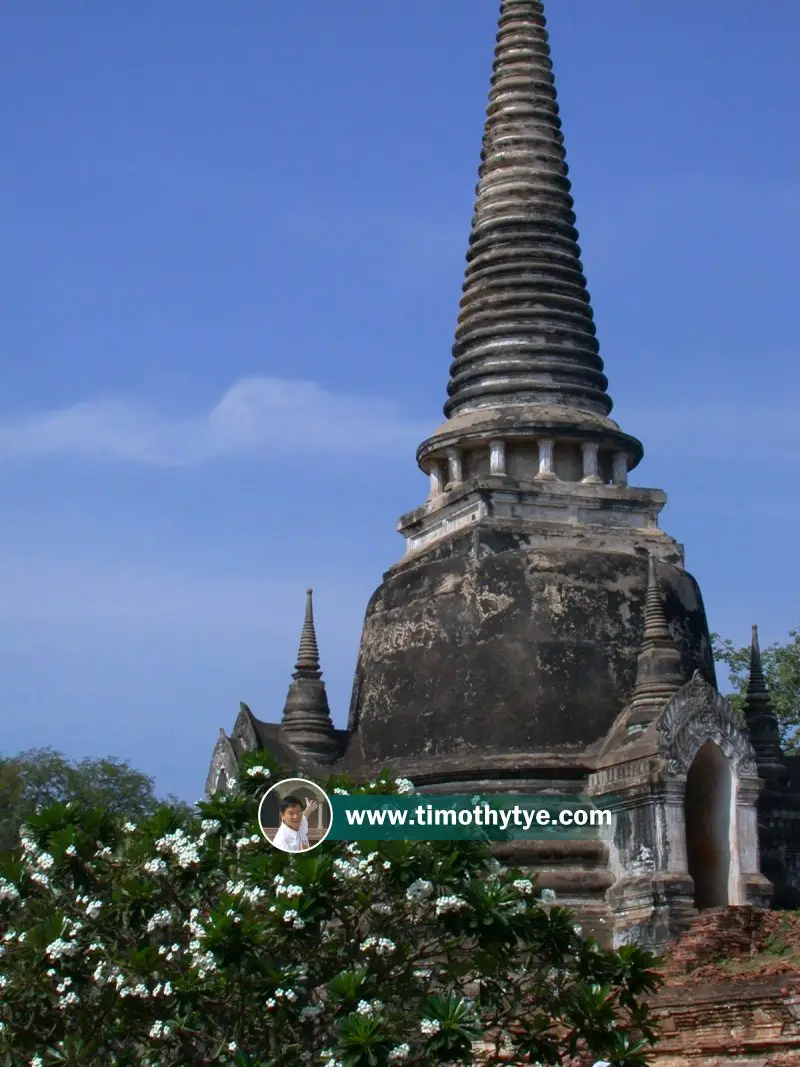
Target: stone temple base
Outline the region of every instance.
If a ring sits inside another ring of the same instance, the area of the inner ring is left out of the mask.
[[[608,869],[608,851],[602,841],[554,841],[550,842],[517,842],[493,845],[492,852],[498,860],[527,870],[536,877],[540,888],[553,889],[558,904],[573,911],[584,935],[594,937],[603,947],[613,947],[613,917],[605,895],[614,880]]]
[[[367,608],[347,731],[357,733],[360,752],[368,765],[423,758],[548,753],[574,757],[605,736],[633,689],[642,636],[650,554],[657,554],[665,614],[681,654],[685,678],[698,671],[714,685],[714,671],[703,603],[696,581],[683,569],[680,546],[658,529],[622,529],[487,519],[436,544],[418,557],[408,558],[388,573]]]
[[[698,914],[694,904],[694,886],[691,878],[683,874],[650,874],[624,877],[609,890],[608,902],[614,916],[614,947],[630,943],[636,943],[658,954],[666,950],[667,946],[689,927]]]

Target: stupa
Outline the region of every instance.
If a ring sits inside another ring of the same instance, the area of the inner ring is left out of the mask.
[[[643,457],[642,443],[615,422],[580,253],[542,0],[502,0],[475,203],[442,425],[418,446],[416,460],[430,483],[426,500],[399,520],[406,555],[387,571],[367,608],[346,730],[333,727],[321,674],[309,591],[298,660],[281,723],[262,722],[243,706],[230,737],[221,730],[207,782],[209,792],[224,786],[243,751],[263,747],[311,777],[341,770],[363,780],[388,766],[427,792],[463,794],[495,792],[586,797],[615,813],[611,828],[583,841],[515,842],[497,846],[499,855],[531,869],[580,915],[584,928],[606,943],[635,941],[660,951],[704,906],[771,903],[778,881],[784,894],[800,883],[798,776],[780,747],[757,677],[745,717],[718,693],[701,589],[684,567],[684,548],[659,526],[665,492],[633,485],[629,478]],[[759,839],[768,822],[772,883],[760,871]],[[770,799],[766,816],[761,798],[767,780]]]

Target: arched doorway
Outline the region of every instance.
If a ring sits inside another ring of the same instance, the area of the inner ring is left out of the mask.
[[[731,848],[732,788],[732,774],[730,765],[719,747],[708,740],[698,752],[687,774],[685,798],[685,821],[688,869],[695,886],[695,906],[698,910],[730,905]]]

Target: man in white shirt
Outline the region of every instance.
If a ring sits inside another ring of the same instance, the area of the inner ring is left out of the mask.
[[[280,809],[281,824],[272,842],[277,847],[285,851],[294,852],[309,849],[308,828],[308,816],[318,808],[318,802],[307,798],[304,811],[301,800],[293,796],[288,796],[281,802]]]

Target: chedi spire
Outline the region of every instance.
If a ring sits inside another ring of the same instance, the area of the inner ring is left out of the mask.
[[[642,729],[652,721],[667,702],[684,683],[681,654],[669,630],[658,585],[655,557],[650,554],[648,568],[648,583],[645,608],[645,626],[641,651],[638,657],[636,682],[628,719],[628,729]]]
[[[325,685],[321,677],[319,654],[313,615],[313,591],[309,588],[306,592],[306,607],[297,660],[285,704],[282,721],[282,729],[288,742],[295,748],[306,752],[321,761],[329,761],[336,756],[336,735],[330,715]]]
[[[306,600],[305,613],[294,677],[320,679],[321,675],[318,646],[313,617],[313,590],[309,587],[306,591]]]
[[[762,664],[757,626],[753,624],[752,631],[749,678],[744,703],[744,712],[751,743],[756,754],[756,763],[760,777],[773,786],[782,782],[786,775],[786,768],[781,747],[779,726],[768,690]]]
[[[448,417],[485,405],[540,402],[560,404],[606,415],[612,410],[580,254],[543,7],[541,0],[504,0],[501,8],[465,276],[445,413]]]
[[[417,448],[417,462],[432,479],[432,497],[483,469],[471,454],[488,446],[493,454],[487,473],[507,476],[506,445],[538,447],[539,481],[554,481],[553,452],[583,451],[583,472],[577,479],[587,485],[609,484],[626,487],[628,474],[642,459],[643,446],[608,417],[612,408],[581,256],[542,0],[502,0],[464,279],[444,410],[447,421]]]

